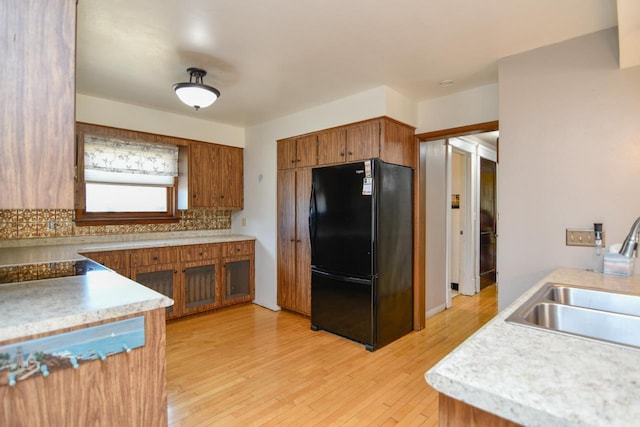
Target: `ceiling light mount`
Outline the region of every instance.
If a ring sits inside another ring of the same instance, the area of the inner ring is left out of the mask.
[[[452,86],[454,83],[454,81],[449,79],[445,79],[447,80],[443,80],[438,83],[439,86],[444,87]]]
[[[186,72],[191,76],[189,82],[179,83],[174,84],[173,88],[180,100],[187,105],[193,107],[197,110],[207,107],[214,103],[220,95],[220,91],[213,87],[203,84],[203,78],[207,73],[205,70],[193,67],[189,67]]]

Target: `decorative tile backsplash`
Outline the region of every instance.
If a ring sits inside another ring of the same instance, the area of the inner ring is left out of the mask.
[[[193,230],[218,230],[231,228],[231,211],[221,210],[179,210],[180,219],[179,223],[161,224],[151,224],[88,226],[77,227],[74,222],[75,211],[68,209],[31,209],[15,210],[0,210],[0,240],[80,236],[93,235],[126,234],[156,232],[167,232]]]

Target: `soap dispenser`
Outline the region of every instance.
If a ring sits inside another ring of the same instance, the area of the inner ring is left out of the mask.
[[[594,242],[596,250],[596,256],[600,256],[602,252],[602,227],[603,227],[602,223],[594,223]]]

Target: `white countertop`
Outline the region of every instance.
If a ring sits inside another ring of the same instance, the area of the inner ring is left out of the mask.
[[[255,240],[255,237],[228,233],[222,234],[217,231],[188,231],[186,232],[151,233],[124,235],[92,236],[40,239],[27,239],[11,241],[0,241],[0,266],[43,263],[58,261],[86,259],[78,253],[114,250],[121,250],[199,244],[219,243],[250,240]]]
[[[7,341],[99,321],[106,320],[172,305],[171,299],[110,270],[88,271],[85,276],[72,276],[4,284],[0,284],[0,342]],[[87,259],[77,253],[108,250],[116,250],[253,240],[252,236],[201,232],[195,233],[155,233],[151,236],[137,236],[145,240],[134,240],[131,236],[87,237],[75,239],[40,239],[22,242],[0,242],[0,266],[10,266]]]
[[[110,319],[172,305],[172,300],[148,288],[109,270],[91,271],[84,276],[74,276],[14,283],[0,285],[0,342],[6,341]]]
[[[547,282],[554,282],[637,293],[640,294],[640,276],[620,277],[574,269],[563,268],[555,271],[540,281],[425,374],[427,382],[441,393],[520,424],[531,426],[600,426],[604,425],[635,426],[640,422],[640,350],[608,344],[504,322],[506,318]]]

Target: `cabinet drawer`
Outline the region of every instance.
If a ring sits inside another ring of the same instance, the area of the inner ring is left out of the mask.
[[[245,255],[253,253],[254,243],[253,241],[242,241],[238,242],[229,242],[223,245],[223,257],[235,256],[240,255]]]
[[[134,267],[140,266],[166,264],[175,263],[177,260],[177,255],[176,248],[172,247],[164,247],[162,248],[155,248],[136,250],[131,252],[131,262]]]
[[[180,261],[187,261],[208,260],[220,257],[221,251],[221,244],[202,244],[200,245],[195,245],[183,246],[179,247],[179,255]]]

